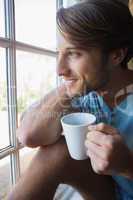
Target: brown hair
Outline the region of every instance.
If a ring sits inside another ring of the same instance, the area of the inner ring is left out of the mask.
[[[67,8],[61,8],[57,13],[57,24],[60,31],[67,34],[67,37],[72,43],[85,49],[89,47],[100,47],[106,53],[108,53],[115,49],[122,48],[128,48],[127,55],[122,63],[121,62],[122,66],[126,66],[126,65],[129,60],[133,55],[133,18],[129,10],[129,8],[122,3],[116,0],[87,0]]]

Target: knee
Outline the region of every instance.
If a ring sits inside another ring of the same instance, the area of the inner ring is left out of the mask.
[[[38,153],[38,158],[44,165],[44,163],[46,164],[47,163],[49,169],[51,169],[51,167],[54,171],[58,169],[61,171],[65,170],[65,168],[70,159],[70,158],[67,147],[64,137],[62,136],[57,142],[51,145],[45,146],[40,147]]]
[[[91,169],[90,159],[78,161],[71,158],[69,154],[68,150],[64,137],[60,137],[62,138],[59,140],[54,144],[43,147],[40,147],[39,151],[40,153],[40,161],[44,166],[44,162],[46,167],[47,164],[47,169],[49,169],[49,171],[58,175],[60,182],[64,183],[68,183],[72,182],[76,180],[78,181],[82,179],[81,178],[82,176],[85,181],[86,175],[87,177],[89,173],[92,173],[92,167]]]

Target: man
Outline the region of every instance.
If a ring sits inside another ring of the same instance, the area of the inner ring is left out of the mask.
[[[127,69],[127,63],[133,55],[133,43],[132,39],[133,31],[133,20],[128,8],[121,3],[114,0],[107,1],[89,0],[66,9],[60,9],[57,14],[57,21],[59,33],[59,48],[57,68],[57,74],[64,79],[64,83],[58,88],[53,91],[40,100],[38,104],[27,111],[22,120],[17,132],[20,142],[29,147],[40,147],[36,155],[32,161],[27,171],[15,187],[9,196],[10,200],[48,199],[53,199],[57,186],[61,183],[66,183],[76,188],[86,200],[118,200],[133,199],[133,138],[132,134],[133,126],[133,114],[132,110],[133,102],[133,96],[127,93],[132,92],[133,76],[133,72]],[[95,114],[97,119],[97,125],[88,127],[89,131],[85,143],[87,150],[88,159],[83,161],[77,161],[70,158],[64,138],[61,134],[62,130],[60,121],[61,115],[78,110]],[[130,91],[126,92],[130,87]]]

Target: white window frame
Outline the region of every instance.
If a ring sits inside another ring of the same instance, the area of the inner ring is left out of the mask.
[[[17,138],[16,137],[16,129],[18,124],[17,121],[17,93],[16,72],[16,50],[21,50],[27,52],[56,57],[56,51],[53,51],[48,49],[42,48],[24,43],[22,42],[16,41],[15,34],[15,6],[14,8],[15,3],[14,0],[4,0],[5,18],[5,25],[6,33],[5,37],[0,37],[0,47],[2,47],[6,49],[6,57],[7,79],[7,96],[8,108],[9,130],[9,135],[10,145],[0,150],[0,159],[2,159],[8,156],[10,156],[10,175],[11,185],[15,185],[17,181],[20,176],[20,166],[19,153],[19,149],[22,148],[18,142]],[[56,0],[57,10],[63,4],[62,0]]]

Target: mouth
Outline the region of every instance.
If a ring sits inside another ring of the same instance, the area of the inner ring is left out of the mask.
[[[64,83],[68,86],[70,86],[74,84],[77,80],[78,79],[64,79]]]

